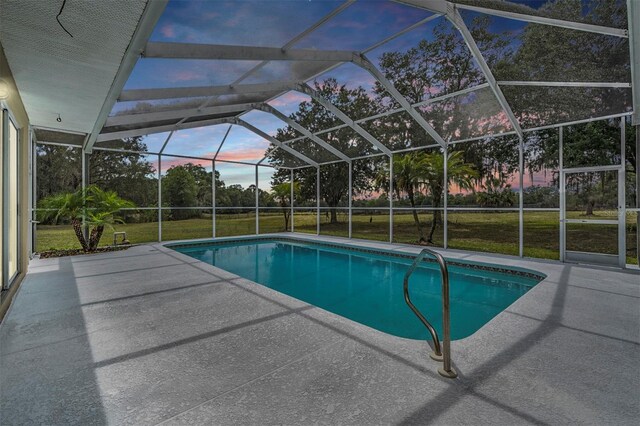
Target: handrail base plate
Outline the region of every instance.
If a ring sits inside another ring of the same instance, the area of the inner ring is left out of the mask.
[[[438,362],[443,362],[444,358],[442,354],[438,354],[434,351],[431,351],[429,355],[431,359],[432,359]]]
[[[442,376],[446,378],[456,378],[458,375],[454,368],[453,370],[453,368],[452,367],[450,371],[445,371],[443,367],[439,367],[441,368],[438,368],[438,373]]]

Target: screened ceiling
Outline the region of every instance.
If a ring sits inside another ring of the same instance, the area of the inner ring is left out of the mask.
[[[625,0],[580,1],[576,0],[532,1],[462,0],[449,2],[424,0],[390,1],[169,1],[93,146],[117,148],[119,139],[141,136],[146,152],[295,168],[398,152],[498,135],[516,134],[564,124],[629,114],[633,108],[627,9]]]

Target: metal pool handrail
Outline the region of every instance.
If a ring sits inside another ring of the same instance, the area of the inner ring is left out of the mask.
[[[446,261],[442,255],[428,248],[424,248],[416,257],[404,276],[404,282],[403,284],[405,301],[409,307],[428,330],[432,338],[434,345],[434,352],[430,355],[432,359],[439,361],[443,361],[443,367],[438,369],[439,374],[445,377],[452,378],[458,377],[456,371],[451,367],[450,332],[450,311],[449,288],[449,276]],[[442,350],[437,332],[411,301],[409,293],[408,283],[410,277],[417,267],[424,259],[427,254],[432,255],[436,260],[440,268],[442,280],[443,312],[443,337]]]

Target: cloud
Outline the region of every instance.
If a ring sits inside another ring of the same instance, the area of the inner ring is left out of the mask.
[[[173,71],[168,74],[168,80],[185,82],[186,81],[192,81],[202,79],[204,75],[201,71],[190,69],[180,70]]]
[[[235,150],[224,152],[221,151],[218,156],[218,159],[224,160],[235,161],[239,161],[256,162],[263,158],[265,154],[265,148],[244,148],[246,149]]]
[[[176,32],[174,26],[170,24],[165,24],[167,25],[163,25],[160,29],[160,32],[164,37],[169,38],[175,38],[176,34]]]
[[[309,101],[311,98],[307,95],[294,91],[290,91],[268,102],[272,106],[275,108],[280,107],[287,106],[293,103],[297,105],[305,101]]]

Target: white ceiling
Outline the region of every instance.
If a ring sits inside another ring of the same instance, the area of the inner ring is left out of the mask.
[[[55,20],[63,0],[0,0],[0,40],[32,125],[57,129],[89,133],[94,125],[148,0],[68,0],[59,19],[73,36],[69,36]],[[63,122],[57,122],[58,113]]]

